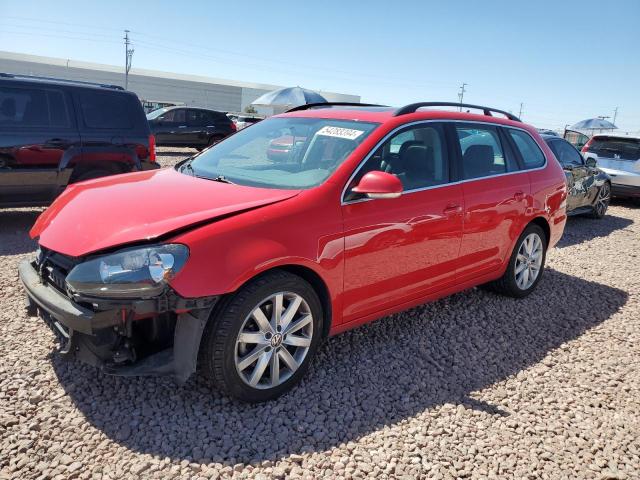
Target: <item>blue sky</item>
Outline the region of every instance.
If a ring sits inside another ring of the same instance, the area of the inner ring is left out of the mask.
[[[359,94],[363,101],[399,105],[421,100],[456,101],[460,83],[468,83],[465,101],[518,112],[523,102],[523,119],[537,126],[554,128],[599,115],[613,116],[614,107],[620,107],[616,123],[625,130],[640,131],[640,0],[580,1],[474,1],[470,0],[432,1],[277,1],[128,1],[110,0],[99,2],[0,0],[0,50],[12,51],[118,65],[123,63],[122,29],[129,28],[135,51],[132,66],[166,71]]]

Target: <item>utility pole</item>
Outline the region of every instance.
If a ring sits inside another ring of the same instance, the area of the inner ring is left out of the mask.
[[[125,44],[125,90],[128,89],[128,75],[131,68],[132,61],[132,57],[134,52],[134,48],[129,48],[131,44],[129,37],[129,30],[125,30],[125,38],[124,36]]]
[[[619,107],[615,107],[613,119],[612,123],[615,124],[617,116],[618,110]]]
[[[463,83],[460,88],[460,92],[458,94],[459,99],[459,103],[462,104],[463,102],[464,93],[466,92],[465,87],[469,85],[465,83]],[[462,105],[460,105],[459,111],[462,111]]]
[[[518,118],[520,118],[521,120],[522,116],[523,108],[523,104],[521,101],[520,105],[520,109],[519,111]]]

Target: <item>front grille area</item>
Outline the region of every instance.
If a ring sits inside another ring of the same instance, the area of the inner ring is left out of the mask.
[[[36,265],[43,283],[50,285],[66,295],[66,277],[76,264],[80,263],[79,259],[65,255],[41,247],[41,253],[39,256],[39,263]]]

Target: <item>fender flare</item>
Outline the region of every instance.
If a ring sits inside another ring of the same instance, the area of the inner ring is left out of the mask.
[[[64,153],[61,159],[58,167],[58,171],[61,171],[67,168],[71,162],[71,160],[77,157],[81,158],[84,153],[123,153],[133,160],[136,170],[141,170],[141,161],[134,149],[126,146],[119,146],[115,146],[103,147],[104,146],[88,147],[85,146],[68,148]]]

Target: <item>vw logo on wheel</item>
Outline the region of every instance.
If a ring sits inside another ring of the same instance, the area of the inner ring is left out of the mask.
[[[271,346],[274,348],[275,348],[281,345],[283,339],[282,334],[278,333],[275,333],[272,337],[270,341]]]

